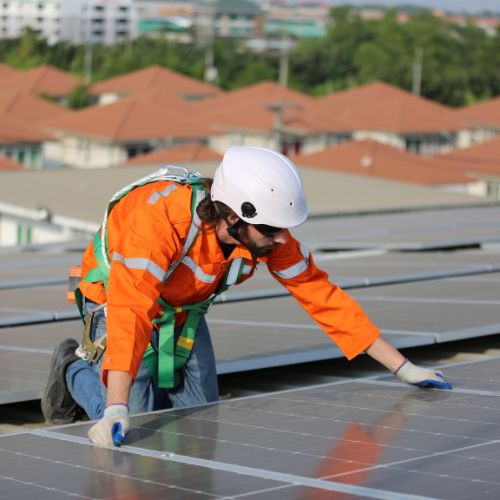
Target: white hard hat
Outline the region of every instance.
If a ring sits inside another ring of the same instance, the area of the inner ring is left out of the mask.
[[[282,228],[288,228],[296,226],[304,222],[307,217],[307,207],[302,182],[298,171],[294,164],[285,156],[275,151],[259,147],[237,146],[227,150],[221,163],[215,173],[211,191],[211,197],[213,201],[219,201],[225,204],[230,208],[243,220],[251,224],[262,224]]]

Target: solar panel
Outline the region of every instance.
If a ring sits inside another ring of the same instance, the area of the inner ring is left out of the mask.
[[[78,265],[81,260],[81,252],[61,252],[55,251],[51,253],[40,251],[34,251],[30,252],[24,251],[14,251],[2,254],[0,265],[0,290],[5,289],[37,286],[51,284],[64,284],[67,282],[68,268],[73,265]]]
[[[416,250],[460,247],[500,241],[500,206],[492,207],[430,210],[421,211],[363,215],[343,217],[324,217],[312,219],[294,231],[302,242],[312,249],[332,249],[377,248]]]
[[[323,254],[315,255],[315,260],[318,266],[329,274],[331,281],[346,289],[359,288],[394,283],[481,273],[489,273],[495,271],[500,271],[500,252],[487,251],[478,249],[471,251],[442,252],[422,253],[397,253],[393,252],[385,253],[363,253]],[[230,289],[226,294],[227,298],[269,296],[276,296],[285,295],[286,291],[270,274],[264,266],[260,266],[255,275],[241,285]]]
[[[339,358],[343,356],[340,351],[291,297],[260,301],[222,305],[213,308],[207,317],[217,358],[217,373],[229,373],[318,360]],[[435,334],[421,330],[411,332],[402,324],[399,329],[385,332],[387,339],[398,348],[431,344],[435,342]]]
[[[87,423],[0,437],[0,458],[2,462],[2,493],[20,497],[32,494],[42,498],[52,495],[75,495],[92,497],[135,495],[143,498],[165,496],[169,498],[207,496],[218,498],[329,498],[343,494],[356,498],[402,499],[431,498],[496,498],[500,493],[498,428],[500,424],[500,398],[491,394],[483,394],[457,382],[455,391],[426,391],[398,383],[388,384],[382,379],[360,379],[237,399],[204,406],[159,412],[132,417],[130,433],[125,446],[117,450],[90,446],[86,434],[91,424]],[[499,374],[500,361],[497,357],[487,368]]]
[[[75,305],[67,302],[66,297],[67,285],[46,285],[32,288],[21,288],[0,290],[0,326],[7,326],[11,325],[44,321],[52,321],[58,319],[65,319],[68,317],[75,317],[77,314]]]
[[[0,329],[0,404],[31,400],[40,398],[49,373],[51,356],[55,347],[63,340],[69,337],[73,337],[80,340],[82,335],[82,329],[81,322],[73,321],[41,324]]]
[[[500,333],[500,322],[498,316],[498,300],[487,298],[493,295],[500,296],[499,284],[494,282],[491,288],[483,287],[483,295],[474,296],[477,287],[459,287],[453,278],[433,281],[401,285],[391,285],[351,292],[375,324],[379,326],[388,340],[399,348],[494,334]],[[279,298],[260,301],[219,306],[212,309],[208,317],[214,343],[218,355],[220,372],[237,367],[251,369],[313,360],[340,357],[339,353],[319,329],[291,298]],[[406,290],[413,295],[405,296]]]
[[[418,331],[434,334],[437,342],[443,342],[500,333],[500,322],[498,316],[498,309],[500,293],[500,281],[494,280],[475,282],[476,277],[468,277],[465,285],[464,278],[453,278],[426,282],[402,284],[356,291],[354,295],[376,324],[382,327],[383,331],[392,332],[405,331],[414,335]],[[499,276],[498,272],[492,276]]]

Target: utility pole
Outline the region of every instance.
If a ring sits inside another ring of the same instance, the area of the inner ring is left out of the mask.
[[[415,51],[415,55],[412,70],[412,92],[414,95],[421,96],[421,85],[423,62],[422,64],[423,58],[423,51],[421,47],[417,47]]]
[[[281,41],[280,61],[279,70],[279,84],[283,87],[287,87],[288,85],[289,64],[290,44],[290,39],[285,35],[283,35]]]
[[[295,104],[283,102],[274,102],[264,105],[264,107],[273,113],[273,136],[275,143],[274,148],[281,152],[284,149],[286,136],[284,128],[283,117],[285,110],[289,108],[293,108],[297,107]]]
[[[86,26],[86,38],[85,42],[84,65],[84,80],[86,84],[90,84],[92,77],[92,48],[91,25],[91,14],[90,5],[88,2],[84,2],[84,7]]]
[[[204,61],[205,65],[204,80],[208,83],[213,83],[217,80],[218,72],[214,64],[214,48],[215,28],[214,24],[215,20],[215,0],[206,0],[205,4],[205,8],[203,8],[203,32],[202,39],[206,46],[205,59]]]

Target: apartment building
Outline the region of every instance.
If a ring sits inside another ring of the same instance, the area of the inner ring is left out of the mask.
[[[87,41],[103,44],[112,44],[137,36],[137,14],[134,0],[2,0],[0,4],[0,38],[15,38],[20,36],[25,28],[31,28],[47,39],[50,45],[63,40],[73,43],[83,43]]]

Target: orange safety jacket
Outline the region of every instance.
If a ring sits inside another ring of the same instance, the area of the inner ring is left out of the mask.
[[[108,342],[102,365],[103,379],[106,383],[108,370],[126,371],[135,379],[153,329],[153,320],[162,315],[158,297],[175,307],[204,301],[217,291],[232,260],[243,257],[245,261],[240,283],[252,276],[255,270],[255,263],[249,251],[242,245],[237,246],[227,259],[220,248],[215,229],[203,224],[192,246],[166,282],[161,283],[170,264],[179,260],[192,220],[191,208],[192,186],[178,184],[176,189],[170,190],[171,181],[156,181],[136,188],[121,199],[109,214],[107,227],[109,256],[111,261],[107,293],[102,282],[93,283],[82,280],[79,285],[81,293],[87,298],[99,304],[107,302],[107,320]],[[351,359],[368,348],[380,334],[354,299],[338,287],[330,283],[325,272],[316,267],[311,255],[287,231],[288,239],[286,243],[279,245],[266,257],[258,258],[256,262],[265,262],[272,276],[285,286],[299,303],[339,347],[347,358]],[[82,277],[97,266],[92,242],[83,254]],[[176,325],[184,323],[186,312],[176,314]]]

